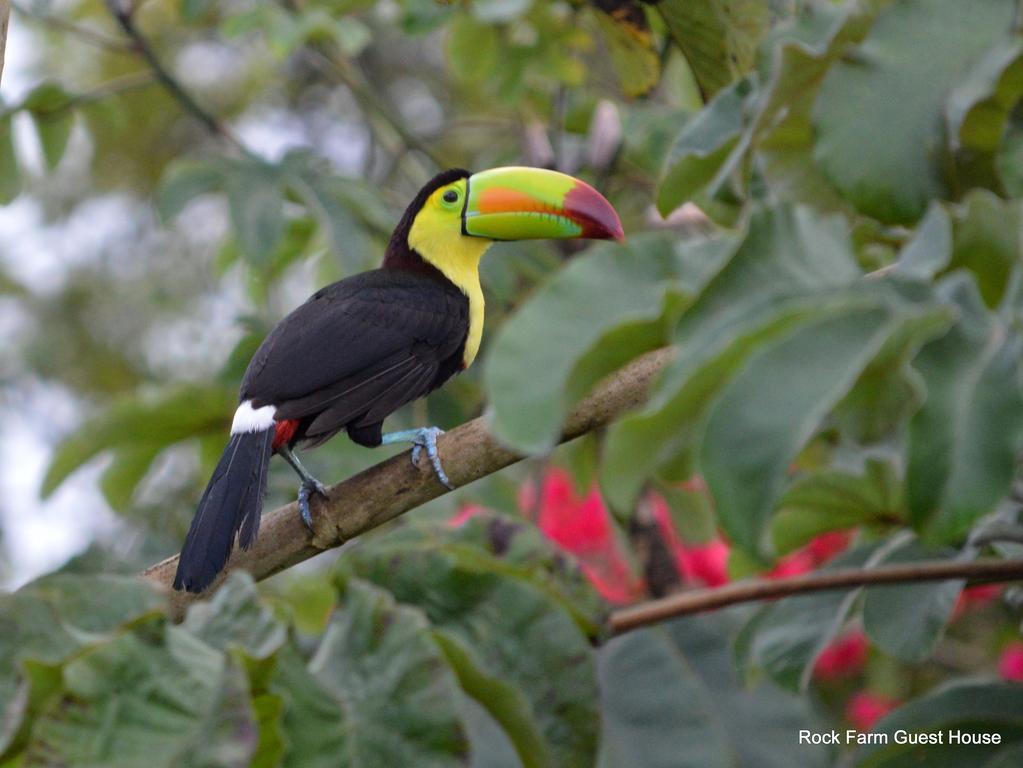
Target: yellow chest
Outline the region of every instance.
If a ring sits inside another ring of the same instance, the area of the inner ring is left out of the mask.
[[[451,234],[450,229],[429,226],[420,215],[411,229],[407,242],[420,256],[438,269],[467,296],[469,304],[469,326],[463,354],[463,365],[467,368],[475,359],[479,350],[483,332],[485,303],[479,277],[479,264],[483,255],[492,243],[487,239],[468,237],[457,233]]]

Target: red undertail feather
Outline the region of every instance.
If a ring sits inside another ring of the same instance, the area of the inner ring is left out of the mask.
[[[284,420],[275,422],[275,433],[271,448],[275,451],[282,446],[290,442],[297,430],[299,425],[299,420],[294,419]]]

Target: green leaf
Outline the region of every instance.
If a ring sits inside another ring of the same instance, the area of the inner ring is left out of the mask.
[[[635,98],[645,95],[657,85],[661,74],[661,60],[657,45],[646,19],[642,4],[633,0],[616,0],[603,3],[601,8],[594,10],[594,14],[602,33],[622,89],[626,96]]]
[[[687,544],[705,544],[718,536],[716,517],[712,502],[705,490],[690,490],[661,483],[657,487],[657,492],[664,500],[668,508],[674,528]]]
[[[768,3],[764,0],[664,0],[656,5],[673,39],[685,56],[703,92],[708,98],[749,71],[753,65],[757,47],[768,28],[769,20]]]
[[[720,522],[734,543],[750,552],[763,552],[763,532],[782,487],[788,465],[819,426],[822,419],[848,390],[891,332],[890,314],[882,308],[849,306],[838,315],[809,322],[751,358],[746,367],[729,383],[709,414],[701,455],[701,465],[705,479],[712,492]]]
[[[295,152],[288,155],[283,162],[287,181],[316,217],[333,253],[350,272],[358,271],[368,267],[367,258],[376,259],[363,230],[349,209],[348,179],[326,176],[320,170],[314,158],[303,152]]]
[[[993,44],[1010,37],[1015,11],[1014,0],[987,0],[966,5],[956,0],[903,0],[883,7],[866,42],[832,66],[822,86],[813,114],[817,135],[815,156],[833,183],[859,211],[886,222],[909,223],[920,217],[931,199],[945,197],[949,193],[942,160],[944,103],[953,89]],[[885,141],[877,142],[878,125],[885,126]]]
[[[669,293],[684,290],[673,278],[679,269],[681,246],[660,235],[633,238],[627,246],[599,246],[584,258],[576,260],[544,286],[502,326],[488,354],[483,378],[490,405],[488,416],[492,430],[502,441],[524,453],[541,453],[554,447],[566,411],[600,378],[637,355],[662,343],[665,335],[660,319]]]
[[[492,74],[497,65],[500,46],[500,37],[494,25],[481,23],[468,14],[460,14],[454,18],[448,27],[446,48],[447,60],[452,71],[460,78],[467,81],[475,81],[484,80]]]
[[[679,206],[693,197],[714,179],[719,184],[719,172],[739,143],[745,124],[744,114],[751,89],[749,81],[743,80],[722,91],[702,110],[684,125],[668,155],[665,172],[658,188],[657,205],[662,215],[666,216]],[[713,187],[707,193],[713,195]]]
[[[28,763],[132,768],[139,765],[170,768],[182,764],[234,767],[248,765],[257,746],[257,735],[244,672],[221,654],[183,632],[167,628],[166,639],[127,634],[86,652],[67,664],[64,670],[65,696],[35,722],[28,750]]]
[[[929,280],[946,268],[952,257],[952,224],[946,211],[940,204],[932,202],[912,238],[901,251],[891,273],[922,280]]]
[[[763,681],[749,689],[737,677],[728,649],[736,626],[732,614],[675,620],[656,628],[634,631],[613,640],[600,650],[600,669],[604,723],[598,768],[707,768],[746,765],[764,768],[810,767],[829,765],[825,749],[798,744],[792,735],[815,725],[806,702]]]
[[[0,596],[0,702],[10,701],[16,687],[15,676],[21,663],[27,660],[56,665],[83,647],[106,641],[134,622],[161,615],[165,602],[152,584],[134,577],[108,576],[90,576],[58,574],[31,583],[14,593]]]
[[[977,519],[990,511],[1009,490],[1023,436],[1023,398],[1016,378],[1023,341],[1018,334],[1009,332],[985,311],[974,283],[962,274],[950,277],[942,288],[961,313],[959,322],[944,336],[926,345],[913,361],[927,388],[927,398],[908,424],[907,497],[913,526],[935,541],[954,541],[965,534]]]
[[[788,488],[777,504],[778,510],[772,521],[771,532],[775,549],[778,554],[786,554],[804,545],[822,533],[854,527],[862,524],[879,523],[890,525],[904,519],[906,513],[901,482],[890,462],[868,458],[863,474],[858,475],[832,470],[821,471],[799,479]]]
[[[115,451],[112,461],[103,474],[100,480],[100,487],[106,500],[115,511],[123,512],[128,509],[137,487],[147,473],[150,467],[162,448],[149,444],[133,445],[129,444]]]
[[[471,752],[471,768],[522,768],[522,763],[509,739],[500,726],[478,702],[469,696],[461,696],[463,721],[469,737]]]
[[[957,580],[870,587],[864,590],[863,617],[864,628],[873,643],[891,655],[909,662],[919,662],[929,657],[940,640],[965,581]],[[955,555],[955,551],[926,549],[915,542],[895,549],[879,560],[878,565],[905,564],[950,559]]]
[[[855,765],[860,768],[896,768],[909,765],[961,765],[966,754],[971,765],[991,765],[987,761],[1011,749],[1017,750],[1023,737],[1023,686],[1012,682],[956,681],[939,688],[921,698],[904,705],[886,717],[872,731],[888,735],[887,743],[870,745],[857,750]],[[971,733],[1000,734],[1000,745],[977,744],[966,746],[949,743],[948,732],[960,730]],[[898,730],[909,732],[943,733],[944,739],[940,745],[915,745],[899,744],[894,737]]]
[[[838,218],[818,218],[805,209],[783,207],[755,212],[738,250],[731,240],[716,241],[719,252],[711,268],[716,271],[695,302],[688,308],[674,330],[677,352],[643,409],[611,426],[605,445],[603,487],[615,509],[630,509],[649,476],[662,468],[672,480],[684,480],[697,470],[695,456],[709,408],[728,381],[760,346],[795,326],[828,311],[835,298],[860,278],[844,225]]]
[[[209,645],[225,652],[236,646],[253,658],[264,659],[276,652],[287,640],[287,626],[276,617],[270,609],[261,603],[255,583],[251,576],[243,571],[233,571],[210,600],[192,603],[181,627]]]
[[[155,194],[155,206],[162,220],[167,223],[177,216],[193,198],[217,190],[222,187],[224,178],[221,166],[211,161],[199,162],[180,161],[170,165],[162,178]]]
[[[10,202],[20,194],[21,188],[21,176],[13,142],[12,123],[11,115],[0,118],[0,204],[5,204]]]
[[[997,42],[974,65],[966,76],[950,93],[946,105],[946,120],[953,149],[967,149],[972,151],[993,154],[1000,146],[1010,112],[1023,95],[1023,40],[1011,39]]]
[[[401,602],[417,606],[427,615],[464,687],[499,722],[512,741],[524,765],[591,766],[598,727],[596,682],[589,643],[566,611],[542,589],[475,549],[430,538],[415,546],[408,539],[422,533],[412,532],[401,537],[355,549],[339,561],[339,575],[353,574],[387,588]]]
[[[375,768],[379,766],[413,765],[434,768],[467,765],[468,746],[459,715],[460,694],[455,677],[430,634],[428,622],[418,610],[398,605],[385,592],[356,580],[348,581],[342,606],[334,615],[308,668],[290,645],[281,651],[271,689],[284,699],[284,733],[288,747],[283,765],[305,768]]]
[[[33,89],[23,100],[22,107],[32,115],[46,164],[52,170],[58,165],[64,154],[74,121],[73,104],[73,97],[58,83],[47,81]]]
[[[955,221],[953,249],[949,269],[964,268],[972,272],[987,306],[994,309],[1002,300],[1020,256],[1020,232],[1022,223],[1018,201],[1006,202],[987,190],[974,190],[967,195]]]
[[[105,450],[130,446],[130,451],[142,451],[144,446],[161,449],[181,440],[225,431],[238,398],[230,387],[222,386],[206,386],[188,385],[163,392],[159,398],[142,400],[129,397],[122,400],[66,438],[56,450],[43,480],[41,495],[46,498],[75,470]]]
[[[232,222],[243,254],[249,261],[258,266],[264,266],[274,251],[284,231],[283,200],[283,189],[280,171],[277,167],[258,161],[234,161],[225,168],[223,181],[229,204]]]
[[[765,606],[755,617],[752,626],[744,630],[747,659],[740,663],[751,663],[762,669],[778,683],[793,690],[805,690],[809,682],[815,660],[840,631],[859,593],[859,588],[814,593],[786,598]],[[839,555],[820,571],[826,572],[839,569],[864,567],[874,554],[875,546],[864,546]]]

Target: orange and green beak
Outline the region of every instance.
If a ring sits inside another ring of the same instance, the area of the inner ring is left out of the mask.
[[[475,173],[468,178],[466,200],[462,215],[463,234],[495,240],[554,239],[583,238],[624,240],[624,233],[617,212],[603,196],[589,185],[568,175],[549,170],[525,167],[502,167]]]

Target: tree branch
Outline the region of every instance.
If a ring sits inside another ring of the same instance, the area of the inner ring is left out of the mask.
[[[1015,581],[1023,579],[1023,561],[983,560],[968,563],[949,561],[941,561],[876,567],[868,570],[852,569],[819,572],[781,579],[744,581],[715,588],[694,590],[639,604],[612,613],[608,624],[614,633],[619,634],[672,618],[704,612],[747,602],[759,601],[807,593],[864,586],[961,579],[979,582]]]
[[[2,77],[6,44],[10,11],[10,5],[8,0],[0,0],[0,77]]]
[[[328,500],[312,500],[316,534],[311,534],[301,521],[295,502],[264,516],[257,541],[249,551],[235,551],[226,570],[243,568],[260,580],[335,547],[447,492],[434,476],[424,455],[416,468],[405,451],[330,488]],[[565,421],[562,442],[603,427],[626,410],[643,402],[652,379],[670,359],[671,349],[665,348],[644,355],[598,384],[590,395],[578,404]],[[501,445],[487,430],[481,417],[460,426],[438,439],[438,452],[453,486],[461,487],[506,467],[524,458]],[[147,569],[142,575],[170,590],[178,559],[176,555]],[[195,595],[171,591],[171,614],[180,617]],[[225,570],[210,589],[215,589],[226,574]]]
[[[156,79],[181,106],[205,127],[210,133],[227,141],[247,157],[253,154],[228,127],[211,113],[201,106],[160,61],[148,40],[137,27],[134,21],[132,4],[118,0],[105,0],[109,11],[133,44],[133,48],[146,62],[152,70]]]
[[[109,35],[99,30],[72,22],[51,14],[37,11],[31,7],[26,7],[13,1],[10,5],[17,14],[38,23],[66,33],[78,39],[83,42],[111,52],[124,53],[135,53],[135,47],[130,41]]]

